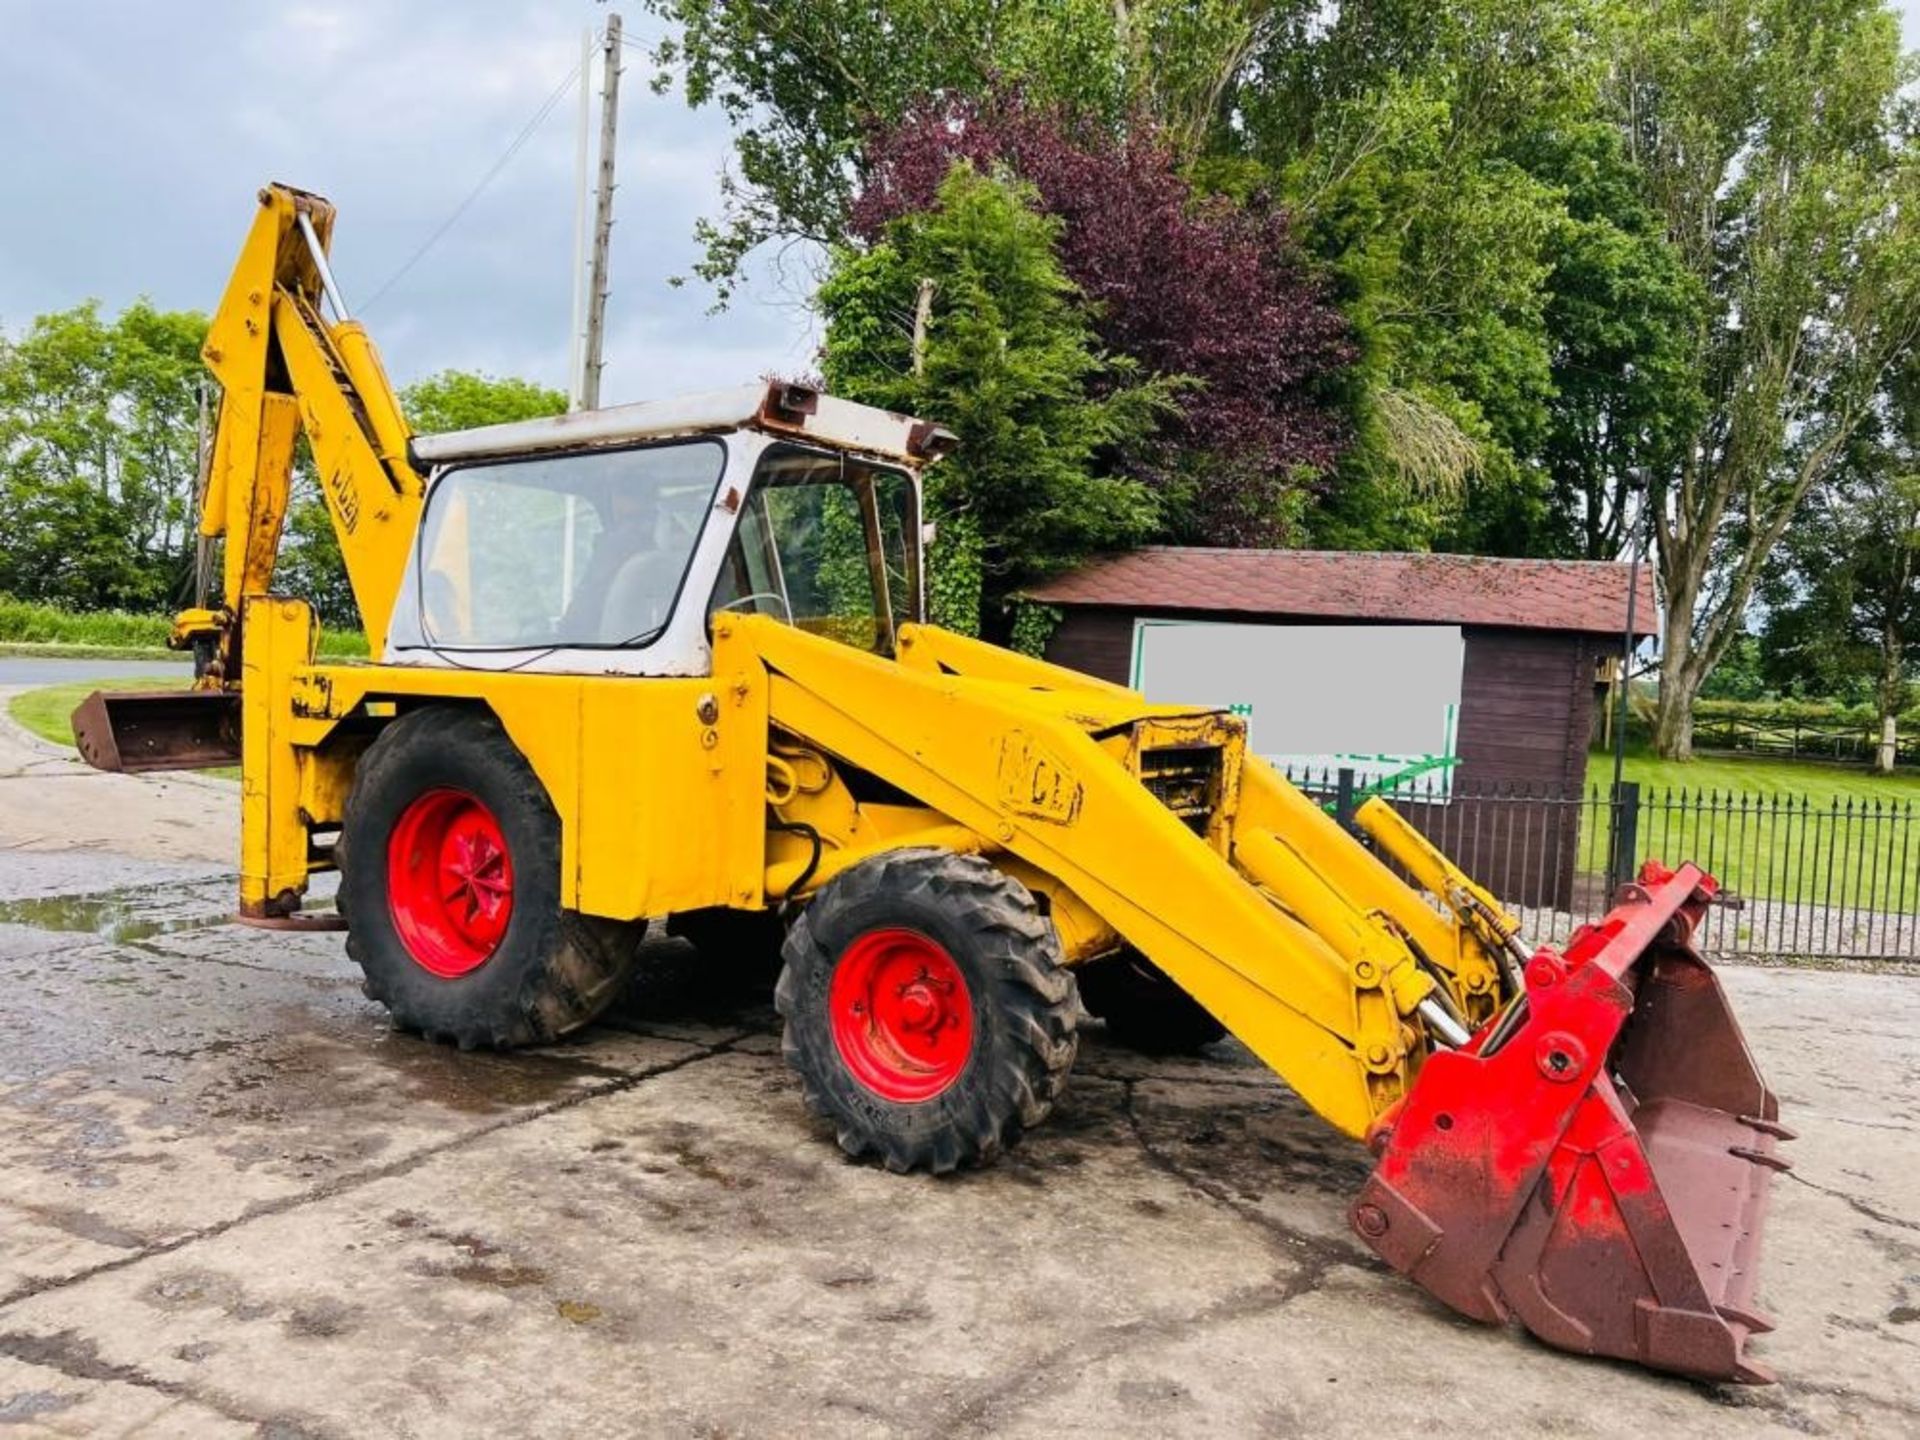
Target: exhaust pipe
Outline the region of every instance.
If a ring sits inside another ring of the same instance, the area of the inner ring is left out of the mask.
[[[1604,920],[1577,931],[1562,954],[1544,947],[1524,967],[1525,992],[1463,1047],[1431,1054],[1404,1101],[1381,1117],[1370,1138],[1379,1162],[1350,1211],[1352,1227],[1380,1257],[1460,1313],[1493,1324],[1515,1317],[1547,1344],[1705,1379],[1768,1384],[1774,1375],[1745,1355],[1748,1339],[1773,1327],[1755,1304],[1758,1254],[1773,1176],[1789,1168],[1776,1146],[1789,1138],[1713,972],[1691,945],[1693,930],[1718,886],[1692,864],[1671,873],[1651,862]]]

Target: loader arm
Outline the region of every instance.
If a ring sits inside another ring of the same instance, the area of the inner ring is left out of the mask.
[[[725,674],[736,650],[747,649],[769,671],[772,724],[889,783],[1038,871],[1091,910],[1193,995],[1335,1126],[1356,1138],[1403,1095],[1427,1052],[1434,1014],[1491,1016],[1501,983],[1493,961],[1261,761],[1246,755],[1243,723],[1218,713],[1148,705],[1133,693],[923,627],[904,627],[900,664],[821,640],[766,618],[727,615],[716,622],[716,672]],[[1224,804],[1200,835],[1142,785],[1137,768],[1158,749],[1217,753]]]
[[[985,853],[1045,897],[1068,951],[1099,943],[1101,926],[1130,943],[1238,1037],[1332,1126],[1369,1142],[1381,1159],[1348,1215],[1363,1242],[1459,1312],[1489,1322],[1515,1317],[1548,1343],[1710,1378],[1765,1382],[1770,1374],[1745,1354],[1748,1337],[1771,1327],[1754,1303],[1757,1245],[1784,1128],[1711,972],[1689,941],[1715,885],[1691,865],[1670,873],[1651,863],[1610,915],[1559,950],[1524,951],[1510,916],[1381,801],[1355,818],[1398,874],[1246,748],[1243,722],[1218,712],[1151,705],[1135,694],[923,627],[902,627],[899,662],[853,651],[761,617],[724,616],[715,621],[717,676],[764,672],[773,731],[909,796],[933,814],[877,843]],[[844,832],[830,869],[816,856],[786,891],[859,862],[859,843]],[[769,798],[784,824],[806,814],[798,787]],[[1180,783],[1157,792],[1171,754]],[[1198,774],[1207,804],[1192,805]]]

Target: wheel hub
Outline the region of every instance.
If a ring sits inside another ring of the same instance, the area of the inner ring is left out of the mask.
[[[829,1007],[834,1041],[841,1059],[861,1084],[881,1098],[898,1103],[918,1103],[933,1099],[963,1074],[972,1053],[974,1022],[972,999],[963,972],[943,945],[914,930],[891,928],[866,932],[844,950],[830,984]]]
[[[511,920],[514,872],[504,833],[492,811],[476,797],[464,791],[442,788],[425,792],[408,805],[391,833],[388,858],[388,899],[396,931],[412,958],[431,974],[453,979],[477,968],[493,955]]]

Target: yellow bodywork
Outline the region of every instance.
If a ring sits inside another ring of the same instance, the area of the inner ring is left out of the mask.
[[[985,854],[1036,893],[1075,963],[1132,944],[1196,998],[1339,1129],[1356,1136],[1404,1093],[1427,1053],[1431,1004],[1468,1027],[1488,1019],[1504,998],[1500,954],[1511,928],[1489,898],[1379,804],[1360,816],[1380,848],[1438,901],[1427,899],[1247,749],[1243,722],[1223,712],[1149,704],[1133,692],[926,626],[902,626],[890,659],[761,616],[721,612],[712,619],[713,673],[688,679],[485,672],[379,664],[314,664],[315,625],[305,603],[268,594],[297,426],[308,437],[374,653],[378,656],[419,521],[424,485],[408,461],[406,426],[370,343],[358,326],[321,318],[316,259],[292,240],[303,211],[324,245],[333,219],[323,200],[270,188],[207,341],[207,359],[225,389],[203,528],[227,539],[223,607],[181,617],[180,639],[217,638],[218,658],[203,683],[241,694],[243,795],[242,913],[261,918],[295,913],[312,872],[327,867],[360,756],[391,717],[426,704],[480,707],[494,715],[542,781],[562,825],[561,903],[589,914],[626,920],[722,906],[746,911],[798,903],[849,866],[887,849],[923,845]],[[886,804],[855,799],[852,772],[885,781]]]
[[[562,902],[591,914],[630,919],[723,905],[746,910],[803,898],[849,865],[888,848],[931,845],[988,854],[1045,898],[1070,960],[1087,960],[1127,940],[1188,990],[1333,1124],[1355,1136],[1403,1093],[1426,1050],[1418,1003],[1443,988],[1454,1011],[1478,1023],[1500,995],[1494,960],[1467,926],[1429,905],[1245,747],[1243,723],[1228,714],[1149,705],[1135,694],[926,627],[905,627],[898,661],[867,654],[759,616],[717,618],[714,675],[695,679],[489,674],[384,665],[311,665],[312,620],[299,601],[258,600],[247,610],[242,902],[254,914],[293,910],[318,859],[309,836],[339,825],[355,764],[380,717],[423,702],[485,705],[539,774],[562,822]],[[1218,753],[1204,830],[1193,828],[1140,780],[1160,751]],[[920,803],[867,805],[853,799],[839,772],[848,761]],[[822,857],[809,866],[809,841],[769,823],[806,822],[822,837]]]

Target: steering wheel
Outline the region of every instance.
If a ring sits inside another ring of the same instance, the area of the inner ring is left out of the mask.
[[[731,611],[742,605],[762,600],[769,600],[779,605],[782,612],[782,618],[790,625],[794,623],[791,608],[785,596],[777,592],[754,592],[741,596],[718,607],[716,612]]]

